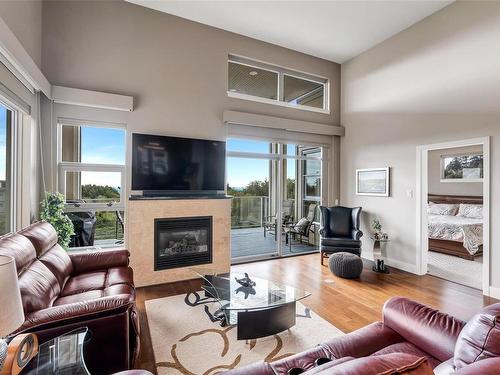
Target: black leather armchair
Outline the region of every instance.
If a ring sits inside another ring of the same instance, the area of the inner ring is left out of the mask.
[[[364,233],[359,228],[360,216],[362,208],[358,207],[352,208],[340,206],[330,207],[320,206],[322,216],[320,233],[321,237],[320,244],[321,260],[321,264],[324,265],[324,259],[333,253],[340,252],[347,252],[359,255],[361,254],[361,248],[362,244],[360,239]]]

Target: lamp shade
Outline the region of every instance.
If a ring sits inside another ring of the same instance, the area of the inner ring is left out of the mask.
[[[24,321],[24,312],[18,283],[18,279],[15,261],[13,257],[0,255],[0,334],[0,338],[8,335],[20,327]]]

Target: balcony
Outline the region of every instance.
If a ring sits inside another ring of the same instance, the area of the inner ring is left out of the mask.
[[[256,256],[263,256],[277,254],[277,235],[273,227],[269,225],[274,223],[274,218],[269,214],[271,203],[270,198],[265,196],[238,196],[233,198],[231,210],[231,250],[233,260],[243,257]],[[281,231],[283,255],[291,255],[301,253],[313,252],[318,250],[319,232],[319,223],[313,223],[309,232],[309,236],[300,238],[297,236],[292,237],[290,241],[286,241],[287,226],[283,226]],[[295,212],[295,202],[292,200],[287,201],[292,205],[291,212]],[[287,227],[292,225],[293,221],[292,219]]]

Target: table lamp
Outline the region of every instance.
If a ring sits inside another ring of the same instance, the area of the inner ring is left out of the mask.
[[[13,257],[0,255],[0,328],[0,371],[2,368],[7,355],[8,340],[3,339],[17,329],[23,324],[25,318],[23,308],[20,292],[18,284],[18,279],[15,261]]]

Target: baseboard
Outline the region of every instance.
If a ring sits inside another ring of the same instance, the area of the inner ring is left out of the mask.
[[[418,274],[416,265],[393,259],[385,258],[384,257],[385,264],[391,267],[395,268],[414,274]],[[362,257],[371,261],[373,261],[373,258],[362,255]]]
[[[489,291],[489,297],[495,298],[500,300],[500,288],[498,287],[494,287],[490,286]]]

